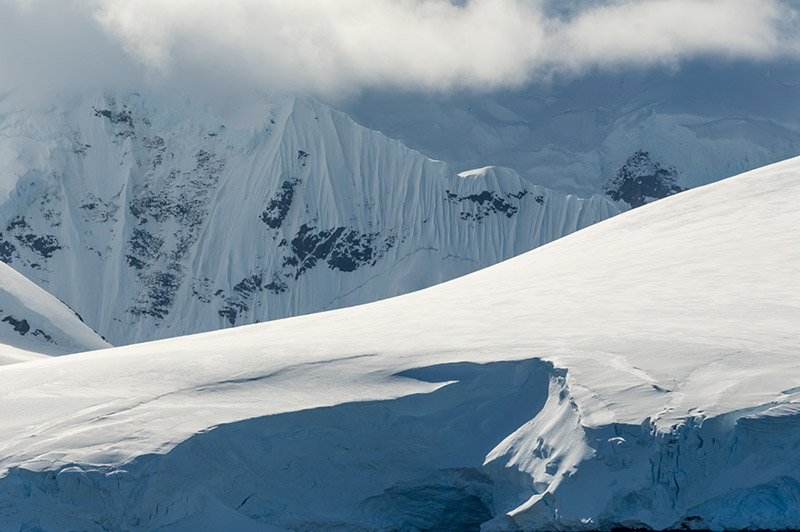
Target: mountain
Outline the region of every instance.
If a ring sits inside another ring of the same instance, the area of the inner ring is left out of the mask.
[[[362,128],[345,115],[307,97],[255,97],[232,106],[199,104],[175,94],[107,94],[61,98],[42,108],[20,101],[21,95],[7,95],[0,105],[0,258],[75,309],[88,324],[116,345],[223,328],[367,302],[423,288],[507,259],[620,212],[613,204],[599,195],[584,199],[529,184],[510,169],[488,168],[459,175],[447,164],[429,159],[378,132]]]
[[[513,90],[485,93],[423,94],[371,90],[339,105],[358,122],[381,131],[430,156],[446,160],[460,170],[490,164],[514,168],[525,180],[560,191],[585,196],[600,193],[630,207],[800,154],[800,64],[795,60],[764,62],[695,60],[679,67],[598,70],[570,78],[559,76]]]
[[[49,355],[58,355],[112,347],[84,324],[79,316],[60,301],[0,261],[0,365],[45,358]]]
[[[800,209],[800,157],[676,195],[629,212],[492,267],[425,290],[361,306],[227,330],[0,368],[3,408],[0,412],[0,521],[11,530],[21,529],[464,530],[609,529],[619,527],[732,530],[798,528],[800,487],[800,276]]]

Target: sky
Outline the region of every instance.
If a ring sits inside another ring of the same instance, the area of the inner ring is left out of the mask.
[[[696,59],[769,61],[800,58],[800,3],[785,0],[0,0],[0,90],[107,88],[165,84],[222,89],[249,88],[305,92],[324,97],[350,94],[365,89],[386,88],[433,92],[467,89],[486,91],[514,87],[558,75],[577,76],[596,69],[659,66],[678,68],[685,61]]]

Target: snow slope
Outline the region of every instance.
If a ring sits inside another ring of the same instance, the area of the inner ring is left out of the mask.
[[[627,526],[710,528],[798,528],[800,491],[800,240],[800,162],[797,158],[677,195],[621,215],[500,264],[426,290],[362,306],[216,332],[0,368],[0,431],[0,520],[10,529],[212,529],[223,525],[244,530],[448,530],[588,529]]]
[[[60,301],[40,288],[7,265],[0,261],[0,365],[45,358],[49,355],[57,355],[110,347],[111,346],[81,321],[80,317]]]
[[[677,67],[606,70],[585,73],[576,79],[557,79],[512,90],[487,94],[462,93],[439,95],[371,91],[340,105],[358,122],[404,141],[409,147],[451,163],[459,170],[487,164],[511,167],[529,181],[557,190],[584,196],[612,191],[610,187],[628,165],[630,158],[641,151],[646,152],[654,164],[671,171],[680,188],[700,186],[748,170],[795,156],[800,150],[800,62],[789,60],[763,62],[698,60]],[[657,173],[645,171],[640,176],[655,180]],[[666,185],[655,197],[667,195],[672,187]],[[635,206],[636,195],[622,199]]]
[[[223,328],[367,302],[423,288],[507,259],[620,212],[613,204],[600,196],[584,199],[530,185],[509,169],[486,169],[460,176],[446,163],[431,160],[307,97],[257,97],[228,106],[198,104],[173,93],[105,94],[55,98],[49,108],[37,108],[15,93],[0,101],[0,257],[79,312],[88,324],[116,345]]]

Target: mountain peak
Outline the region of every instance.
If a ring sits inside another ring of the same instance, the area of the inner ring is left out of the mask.
[[[0,249],[3,259],[80,312],[84,319],[113,343],[123,344],[264,321],[371,301],[423,288],[501,261],[619,212],[610,202],[597,197],[586,201],[525,183],[513,170],[499,169],[468,179],[458,176],[449,164],[432,160],[375,131],[360,127],[346,115],[306,96],[255,96],[236,108],[193,102],[176,94],[104,92],[73,100],[53,114],[18,109],[1,116],[0,155],[23,162],[8,174],[9,200],[0,205]]]

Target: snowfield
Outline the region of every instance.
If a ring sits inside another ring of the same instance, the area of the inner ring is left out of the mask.
[[[634,526],[726,529],[800,527],[800,157],[686,192],[623,214],[505,262],[435,287],[368,305],[162,341],[0,367],[0,520],[6,529],[331,530],[493,530],[588,529]]]

